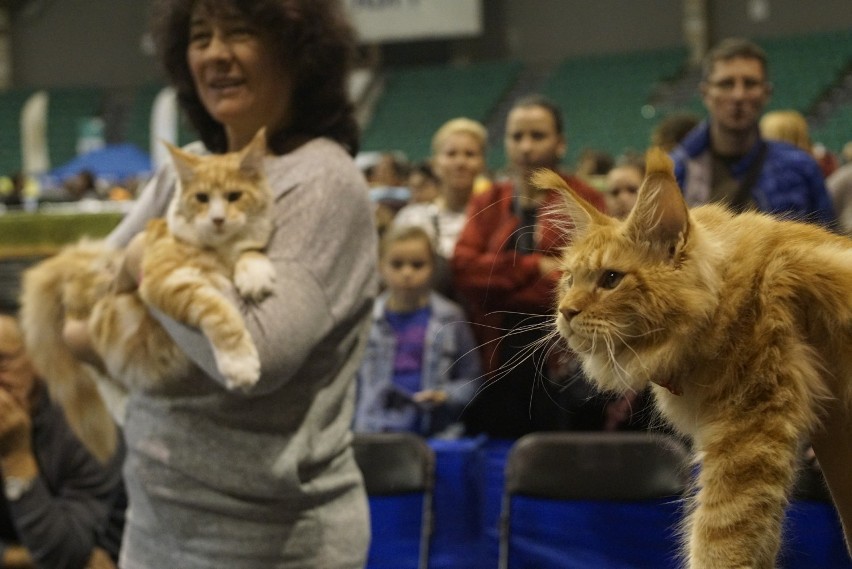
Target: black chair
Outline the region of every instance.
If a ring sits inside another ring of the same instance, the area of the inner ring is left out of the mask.
[[[815,567],[830,567],[834,569],[845,569],[852,568],[852,561],[847,554],[842,527],[821,471],[812,464],[802,464],[800,468],[791,496],[791,500],[786,512],[784,527],[784,537],[779,558],[779,566],[788,569],[809,569]]]
[[[414,494],[422,494],[422,510],[418,541],[417,568],[424,569],[428,567],[432,526],[432,502],[434,490],[435,464],[434,452],[422,437],[409,433],[359,433],[354,436],[353,446],[355,458],[363,475],[368,496],[371,501],[371,512],[375,528],[376,515],[381,515],[377,501],[387,497],[401,497]],[[390,542],[405,537],[396,532],[392,535],[379,535],[374,531],[368,567],[401,567],[399,558],[393,558],[399,554],[400,544]],[[395,508],[406,506],[392,506],[384,512],[393,512]]]
[[[661,568],[674,561],[678,544],[673,531],[681,514],[681,498],[689,483],[689,453],[685,444],[672,436],[645,432],[542,432],[525,435],[513,445],[507,460],[501,517],[499,568],[508,569],[510,562],[510,549],[523,543],[527,553],[515,553],[512,557],[524,557],[518,564],[539,567],[604,567],[619,554],[623,563],[640,550],[644,562],[649,563],[647,544],[657,547]],[[525,535],[513,541],[513,509],[523,505],[525,520],[541,519],[525,529]],[[625,537],[618,524],[624,516],[628,516],[632,537]],[[610,538],[632,540],[619,552],[617,543],[609,542]],[[571,557],[584,560],[567,566]],[[560,524],[567,524],[563,531],[557,529]]]

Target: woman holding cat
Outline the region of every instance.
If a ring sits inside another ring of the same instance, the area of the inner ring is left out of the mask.
[[[277,280],[271,296],[250,304],[234,298],[260,354],[261,376],[255,387],[231,392],[215,379],[219,375],[198,333],[165,318],[165,328],[197,366],[176,395],[131,392],[125,422],[128,456],[125,471],[131,508],[121,558],[122,568],[303,567],[350,568],[364,565],[369,538],[368,510],[362,481],[350,448],[354,384],[376,286],[375,239],[365,183],[350,156],[357,151],[357,129],[345,82],[355,39],[336,0],[162,0],[154,3],[154,36],[162,61],[178,93],[178,99],[209,153],[240,150],[264,126],[270,142],[263,167],[274,195],[274,233],[265,252],[274,265]],[[150,218],[162,216],[176,184],[173,168],[165,168],[150,182],[134,209],[109,238],[114,245],[127,245]],[[128,252],[127,273],[138,280],[139,239],[133,240]]]

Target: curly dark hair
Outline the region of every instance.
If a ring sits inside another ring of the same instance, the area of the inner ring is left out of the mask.
[[[294,89],[290,122],[284,129],[269,134],[269,146],[277,154],[282,154],[293,148],[295,141],[324,136],[337,140],[353,155],[358,151],[359,130],[347,88],[347,81],[356,46],[355,33],[338,0],[155,0],[152,5],[151,31],[160,61],[176,91],[179,103],[207,148],[216,153],[227,152],[227,142],[224,127],[207,112],[196,91],[187,61],[191,13],[196,3],[202,3],[211,14],[238,14],[244,18],[272,43],[271,49],[281,63],[281,70],[293,77]]]

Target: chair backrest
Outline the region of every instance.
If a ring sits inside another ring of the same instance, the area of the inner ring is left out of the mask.
[[[428,568],[432,526],[432,505],[435,471],[435,453],[422,437],[411,433],[356,433],[353,440],[353,446],[355,457],[363,476],[367,493],[371,503],[371,519],[373,536],[366,569],[391,567],[400,568],[409,562],[421,569]],[[416,506],[410,500],[412,494],[422,494],[420,523],[412,542],[404,534],[403,527],[412,527],[404,522]],[[406,556],[405,550],[412,552]]]
[[[635,432],[542,432],[527,435],[518,440],[511,450],[507,460],[506,473],[506,493],[565,500],[597,500],[636,501],[682,494],[689,477],[688,466],[689,453],[685,445],[673,437],[659,433]]]
[[[390,495],[432,490],[434,483],[435,460],[433,451],[422,437],[409,433],[358,433],[354,435],[353,445],[356,461],[363,474],[368,495]]]
[[[813,567],[852,568],[852,562],[846,550],[843,529],[829,491],[820,469],[810,464],[801,464],[784,520],[784,539],[779,557],[779,566],[789,569],[808,569]]]
[[[524,436],[514,444],[507,458],[500,531],[499,568],[512,566],[562,567],[570,557],[574,567],[588,568],[627,565],[639,558],[659,569],[676,566],[677,541],[674,536],[680,517],[680,499],[689,484],[689,453],[685,444],[674,437],[658,433],[542,432]]]

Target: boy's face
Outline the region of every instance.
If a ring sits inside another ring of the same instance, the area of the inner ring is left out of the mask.
[[[430,250],[429,245],[421,239],[407,239],[389,244],[381,263],[381,270],[382,276],[388,289],[395,293],[412,294],[420,294],[430,290],[433,267],[433,261]]]

